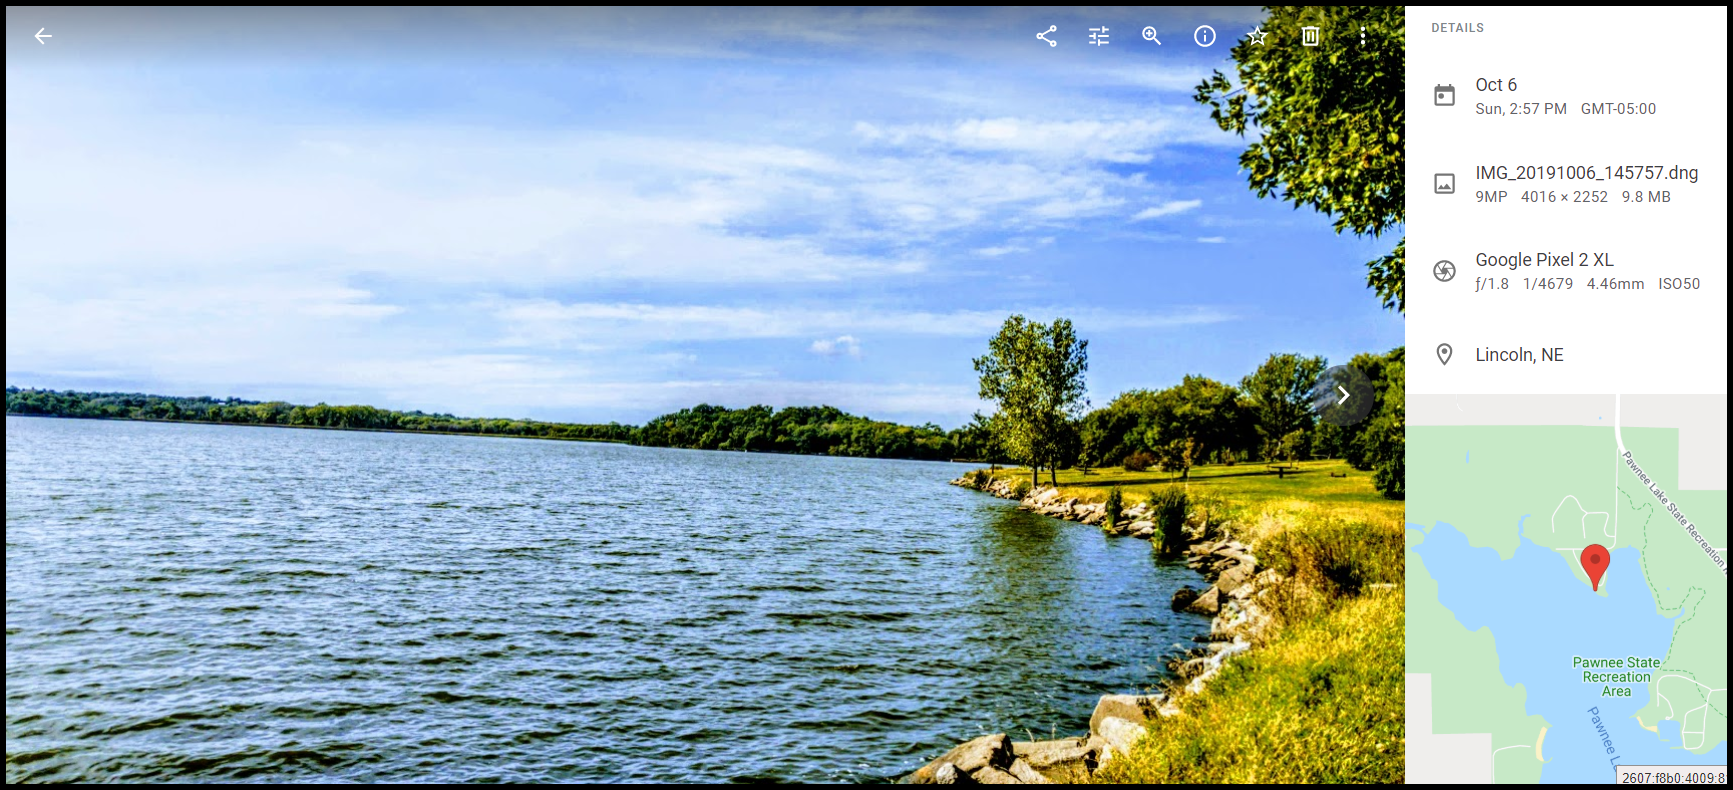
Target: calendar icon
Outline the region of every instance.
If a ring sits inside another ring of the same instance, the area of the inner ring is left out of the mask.
[[[1440,106],[1454,106],[1454,101],[1455,93],[1452,85],[1436,85],[1434,93],[1435,101],[1435,105]]]

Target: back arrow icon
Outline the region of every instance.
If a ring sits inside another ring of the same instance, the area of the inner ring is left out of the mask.
[[[38,30],[40,31],[34,37],[39,41],[39,45],[47,43],[41,39],[53,37],[51,34],[44,35],[45,27]]]
[[[1338,390],[1342,395],[1338,402],[1338,405],[1342,404],[1350,397],[1350,393],[1338,384]]]

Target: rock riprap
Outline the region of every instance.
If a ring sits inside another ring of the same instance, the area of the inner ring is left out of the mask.
[[[1235,534],[1234,524],[1209,524],[1202,512],[1190,513],[1182,530],[1188,566],[1199,572],[1210,585],[1201,591],[1185,586],[1173,594],[1169,606],[1174,610],[1211,616],[1209,634],[1194,638],[1202,644],[1170,657],[1165,664],[1178,680],[1164,693],[1101,696],[1091,717],[1089,737],[1013,743],[1005,734],[987,735],[965,743],[901,779],[905,783],[1014,783],[1083,782],[1115,756],[1128,754],[1138,741],[1160,731],[1161,720],[1183,715],[1182,698],[1201,693],[1231,657],[1249,651],[1271,619],[1259,599],[1283,577],[1260,565],[1248,546],[1222,536]],[[1105,504],[1081,501],[1050,486],[1028,487],[1027,481],[996,476],[977,489],[968,475],[951,482],[1002,498],[1019,500],[1019,508],[1096,527],[1106,522]],[[1113,534],[1151,540],[1159,531],[1145,503],[1121,510]]]

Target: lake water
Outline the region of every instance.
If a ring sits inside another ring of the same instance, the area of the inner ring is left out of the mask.
[[[1207,619],[1168,611],[1170,593],[1200,579],[1181,565],[1154,562],[1148,543],[1017,511],[1008,502],[945,485],[965,467],[952,464],[691,451],[525,440],[9,417],[6,421],[6,780],[271,781],[888,780],[959,742],[987,732],[1083,734],[1097,695],[1146,689],[1160,675],[1159,656],[1207,629]]]

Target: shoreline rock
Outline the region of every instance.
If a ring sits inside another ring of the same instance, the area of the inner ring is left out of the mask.
[[[1164,662],[1178,680],[1165,690],[1143,695],[1102,695],[1091,716],[1089,736],[1044,741],[1012,742],[1003,733],[970,740],[898,781],[902,783],[1017,783],[1084,782],[1116,754],[1125,755],[1163,719],[1185,715],[1177,697],[1199,695],[1230,659],[1250,651],[1271,618],[1258,602],[1259,597],[1282,578],[1272,570],[1262,567],[1246,545],[1227,537],[1228,525],[1208,524],[1196,513],[1187,515],[1182,556],[1210,585],[1200,592],[1187,586],[1175,592],[1169,604],[1173,610],[1210,615],[1210,632],[1193,638],[1200,645],[1176,654]],[[1105,504],[1083,502],[1077,497],[1061,497],[1058,487],[1039,485],[1016,497],[1018,481],[996,476],[977,488],[970,474],[950,483],[1005,499],[1017,499],[1022,509],[1094,527],[1106,521]],[[1144,503],[1122,510],[1113,534],[1151,540],[1158,531]]]

